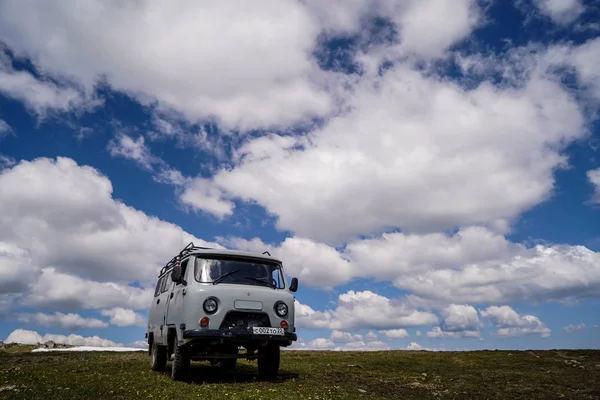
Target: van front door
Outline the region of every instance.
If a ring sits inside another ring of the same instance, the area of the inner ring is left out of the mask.
[[[154,294],[153,301],[150,308],[149,312],[148,321],[148,332],[151,333],[155,341],[158,337],[160,332],[159,327],[162,320],[162,313],[160,309],[160,298],[162,286],[164,284],[165,276],[158,279]]]
[[[171,327],[175,327],[179,332],[179,327],[183,320],[183,307],[184,291],[186,287],[182,282],[180,282],[174,285],[168,299],[167,312],[167,318],[166,323]],[[182,270],[182,280],[188,281],[187,274],[189,258],[181,262]]]

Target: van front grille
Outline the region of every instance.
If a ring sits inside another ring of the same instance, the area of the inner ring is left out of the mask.
[[[251,312],[229,311],[220,326],[220,329],[225,330],[249,330],[252,326],[267,327],[271,327],[270,320],[267,314],[256,312]]]

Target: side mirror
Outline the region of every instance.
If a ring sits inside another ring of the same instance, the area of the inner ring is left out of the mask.
[[[174,266],[174,267],[171,274],[171,280],[176,283],[179,284],[182,278],[182,269],[181,265],[178,264]]]
[[[298,279],[297,277],[293,277],[291,281],[291,283],[289,289],[292,292],[296,292],[298,289]]]

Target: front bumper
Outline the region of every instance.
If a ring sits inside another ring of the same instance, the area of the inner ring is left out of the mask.
[[[185,330],[183,333],[183,339],[231,339],[235,341],[263,341],[267,340],[273,342],[278,342],[291,344],[291,342],[297,340],[297,333],[287,332],[282,336],[280,335],[258,335],[246,330],[232,330],[210,329],[195,329],[193,330]]]

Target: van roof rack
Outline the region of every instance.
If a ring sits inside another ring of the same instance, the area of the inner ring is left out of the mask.
[[[193,252],[193,251],[207,249],[211,249],[213,248],[195,246],[193,242],[191,242],[186,246],[162,268],[158,276],[160,276],[167,270],[173,266],[181,261],[181,259]]]

